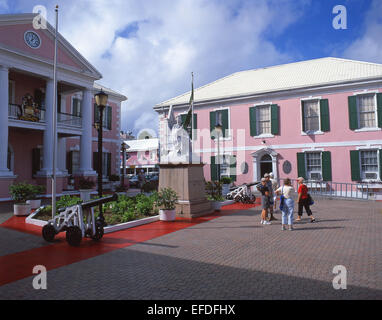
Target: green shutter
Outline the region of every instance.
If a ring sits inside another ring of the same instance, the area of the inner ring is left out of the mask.
[[[301,101],[301,108],[302,124],[302,131],[305,132],[305,118],[304,107],[304,103],[305,102]]]
[[[216,122],[216,112],[212,111],[211,113],[210,111],[210,131],[212,134],[213,129],[214,130]],[[211,134],[211,139],[215,139],[216,138],[212,135]]]
[[[187,114],[183,114],[179,115],[181,116],[181,125],[183,126],[187,116]]]
[[[196,139],[197,139],[197,130],[196,132],[197,126],[197,114],[194,113],[193,116],[193,128],[195,131],[195,135],[193,138],[192,133],[191,131],[191,138]]]
[[[94,123],[98,123],[99,121],[99,112],[98,108],[96,104],[94,104]]]
[[[382,93],[377,93],[377,118],[378,118],[377,122],[377,126],[380,128],[382,128]],[[381,174],[381,178],[382,180],[382,176]]]
[[[107,129],[111,130],[112,128],[112,108],[109,106],[107,106]]]
[[[329,109],[329,106],[328,99],[321,99],[320,102],[320,109],[321,127],[321,131],[326,132],[330,131]]]
[[[236,170],[237,166],[236,155],[234,155],[230,157],[230,179],[231,177],[232,181],[236,181],[236,175],[237,171]]]
[[[306,179],[305,160],[305,154],[303,153],[297,153],[297,161],[298,177],[304,177],[302,178]]]
[[[278,135],[279,133],[279,106],[276,104],[272,104],[271,107],[271,133],[275,135]]]
[[[250,128],[250,135],[252,136],[256,136],[257,134],[256,114],[256,107],[250,107],[249,110]]]
[[[322,176],[324,181],[332,181],[331,159],[331,154],[329,151],[326,151],[322,152]]]
[[[382,149],[379,149],[379,163],[380,177],[379,177],[381,181],[382,179]]]
[[[228,123],[228,109],[223,110],[219,111],[222,112],[222,123],[223,137],[225,137],[229,135],[228,128],[229,130]]]
[[[111,153],[107,153],[107,176],[110,177],[111,173]]]
[[[211,163],[210,167],[211,173],[211,181],[216,181],[217,179],[217,166],[215,162],[215,158],[216,158],[215,156],[211,156]]]
[[[357,105],[357,101],[356,96],[349,96],[348,99],[348,103],[349,121],[349,126],[351,130],[359,129],[358,128],[358,118]]]
[[[361,179],[360,166],[359,151],[357,150],[352,150],[350,151],[351,169],[351,177],[352,181],[360,181]]]

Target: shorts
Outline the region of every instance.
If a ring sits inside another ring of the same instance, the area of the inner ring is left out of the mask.
[[[263,196],[262,195],[261,200],[262,209],[266,209],[270,208],[270,198],[267,196]]]

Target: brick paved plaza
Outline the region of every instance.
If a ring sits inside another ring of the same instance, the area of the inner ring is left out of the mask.
[[[312,209],[318,223],[310,223],[305,214],[303,222],[295,224],[295,231],[281,231],[279,214],[275,215],[279,220],[269,226],[261,226],[259,207],[237,211],[224,211],[222,216],[150,240],[47,271],[48,290],[34,290],[32,286],[32,276],[0,286],[0,299],[230,299],[382,299],[382,203],[354,201],[318,199]],[[0,257],[47,245],[40,237],[0,227]],[[335,264],[347,267],[348,285],[347,290],[334,290],[332,284],[334,275],[332,271]],[[1,213],[0,223],[6,220],[9,214]],[[59,243],[50,246],[64,245]]]

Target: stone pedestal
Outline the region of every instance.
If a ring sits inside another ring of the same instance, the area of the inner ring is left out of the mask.
[[[211,202],[206,199],[205,192],[205,186],[203,170],[204,164],[160,164],[159,185],[158,190],[169,187],[176,191],[179,199],[176,208],[176,212],[177,216],[191,218],[197,217],[209,214],[214,211],[212,207]]]

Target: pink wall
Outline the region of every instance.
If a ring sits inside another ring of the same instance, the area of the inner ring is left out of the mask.
[[[0,26],[0,35],[1,43],[14,48],[30,54],[36,55],[46,59],[53,60],[54,54],[54,43],[53,39],[50,35],[49,31],[40,29],[38,30],[34,29],[32,23],[28,24],[10,25],[4,26]],[[29,30],[34,31],[40,36],[41,42],[41,46],[37,49],[30,48],[24,41],[24,33]],[[80,68],[80,65],[74,61],[72,57],[61,47],[59,45],[58,50],[58,62],[73,67]]]
[[[226,148],[235,147],[261,147],[263,139],[269,147],[280,145],[295,144],[302,144],[302,148],[273,148],[278,154],[278,172],[280,177],[286,177],[282,170],[282,164],[286,159],[292,163],[292,170],[288,177],[297,179],[297,153],[311,147],[313,143],[337,142],[375,140],[380,140],[382,145],[382,131],[356,132],[349,129],[348,97],[362,90],[314,95],[329,100],[330,131],[323,134],[311,135],[302,135],[301,99],[306,96],[278,100],[261,98],[266,102],[279,105],[279,134],[271,138],[256,138],[250,137],[249,108],[259,101],[247,104],[229,104],[230,114],[229,112],[230,129],[233,129],[233,138],[223,142]],[[332,181],[339,182],[351,182],[350,169],[350,150],[355,150],[357,146],[345,147],[341,146],[333,147],[316,147],[331,152],[332,161]],[[202,138],[198,135],[197,147],[206,151],[202,153],[202,161],[206,164],[204,168],[205,177],[207,180],[211,179],[210,172],[210,154],[207,149],[215,149],[215,142],[209,138],[210,123],[209,114],[215,107],[197,107],[195,112],[197,116],[198,129],[206,129],[206,135]],[[251,154],[256,150],[247,150],[241,155],[242,159],[237,165],[237,184],[253,181],[253,158]],[[240,165],[245,161],[248,165],[248,173],[244,175],[239,173]],[[237,130],[244,128],[245,132],[239,142]],[[382,92],[382,88],[379,88],[378,92]],[[237,152],[232,152],[234,154],[239,156]]]

